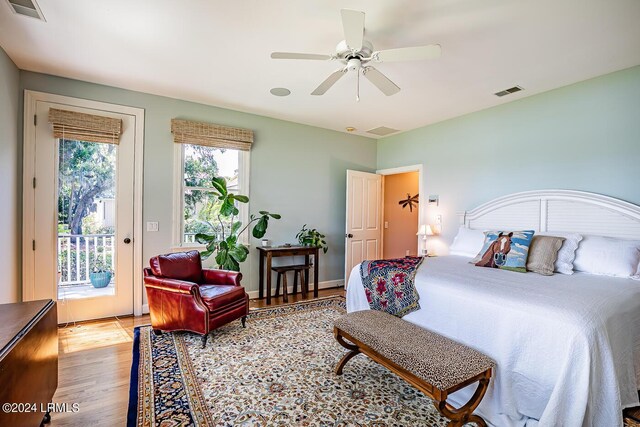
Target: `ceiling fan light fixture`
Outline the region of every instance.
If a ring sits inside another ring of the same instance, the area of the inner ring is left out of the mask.
[[[270,92],[272,95],[282,97],[287,96],[291,94],[291,92],[289,89],[285,88],[276,87],[271,89]]]
[[[341,68],[335,71],[324,80],[311,94],[315,96],[323,95],[346,73],[350,71],[356,73],[356,102],[360,99],[359,94],[360,72],[364,75],[370,82],[386,95],[390,96],[399,92],[400,88],[381,72],[369,65],[371,61],[378,62],[390,62],[435,59],[441,55],[441,48],[438,44],[390,49],[379,51],[375,51],[372,43],[364,38],[365,30],[365,16],[364,12],[347,9],[342,9],[341,14],[345,39],[339,42],[334,55],[285,52],[272,52],[271,59],[334,60],[341,63]]]
[[[358,71],[362,68],[361,61],[359,58],[352,58],[347,61],[347,66],[348,70],[353,71]]]

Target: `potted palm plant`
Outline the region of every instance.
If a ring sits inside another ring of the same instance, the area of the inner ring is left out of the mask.
[[[239,271],[241,263],[245,261],[249,253],[247,246],[239,242],[239,238],[245,231],[250,232],[256,239],[261,239],[266,233],[270,219],[280,219],[281,215],[260,210],[258,215],[251,214],[248,223],[243,227],[242,221],[236,221],[239,210],[235,203],[248,203],[249,199],[246,195],[236,194],[228,191],[226,179],[222,177],[214,177],[212,181],[215,195],[221,203],[218,218],[222,229],[222,233],[198,233],[195,237],[196,241],[207,246],[201,253],[202,258],[206,259],[214,254],[218,268],[228,270]],[[225,231],[223,218],[232,225]]]

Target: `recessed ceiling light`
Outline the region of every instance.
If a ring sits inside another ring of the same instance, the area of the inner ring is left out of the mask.
[[[353,132],[357,129],[354,127],[347,127],[345,128],[347,132]]]
[[[291,91],[289,89],[285,88],[272,88],[270,91],[271,94],[275,96],[286,96],[290,95]]]

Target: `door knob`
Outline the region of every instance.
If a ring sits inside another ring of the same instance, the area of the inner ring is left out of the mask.
[[[124,243],[126,244],[130,244],[131,243],[131,239],[128,237],[124,239]]]
[[[353,238],[353,234],[349,233],[344,236],[347,238]]]

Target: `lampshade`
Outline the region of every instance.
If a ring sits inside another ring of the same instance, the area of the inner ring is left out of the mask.
[[[433,228],[430,224],[421,224],[418,231],[416,234],[418,235],[427,236],[432,236],[434,235]]]

